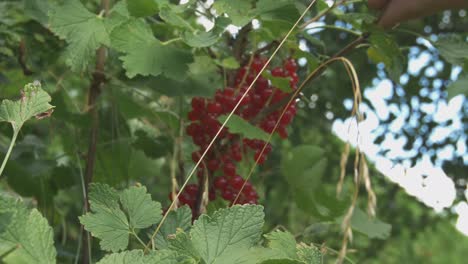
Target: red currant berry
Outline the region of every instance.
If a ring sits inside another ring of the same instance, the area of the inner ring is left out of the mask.
[[[297,71],[297,65],[294,59],[291,58],[285,61],[287,62],[284,63],[284,67],[288,72],[292,73]]]
[[[219,164],[218,160],[214,159],[212,160],[210,160],[207,165],[207,166],[210,171],[215,171],[219,168]]]
[[[233,176],[236,175],[236,167],[233,163],[229,162],[224,165],[224,170],[223,170],[225,174],[229,176]]]
[[[193,97],[195,98],[192,98],[191,104],[193,109],[196,110],[202,110],[204,108],[205,104],[205,100],[203,98],[197,97]]]
[[[266,160],[266,156],[264,154],[260,155],[261,153],[261,151],[256,151],[254,156],[254,160],[259,164],[263,164]]]
[[[234,197],[234,193],[233,195],[232,191],[228,190],[225,190],[221,195],[223,199],[231,201]]]
[[[284,72],[282,68],[278,67],[274,68],[271,72],[272,75],[276,77],[282,77],[284,76]]]
[[[222,176],[220,177],[215,178],[214,183],[214,185],[216,189],[223,190],[226,186],[228,182],[226,178]]]
[[[241,190],[240,189],[243,185],[244,184],[244,180],[241,176],[237,175],[235,176],[231,179],[230,180],[229,182],[232,187],[237,190]]]
[[[222,111],[222,107],[220,103],[216,102],[211,102],[210,103],[209,102],[207,106],[207,110],[209,113],[216,114],[220,114]]]
[[[194,184],[190,184],[186,186],[185,190],[187,193],[188,194],[192,197],[196,197],[196,196],[198,192],[198,185]]]

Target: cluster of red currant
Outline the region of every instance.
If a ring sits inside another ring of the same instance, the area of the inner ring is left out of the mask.
[[[246,182],[236,171],[236,163],[242,160],[247,152],[253,151],[255,161],[260,164],[264,163],[268,154],[271,150],[271,145],[268,145],[263,153],[261,152],[266,142],[256,139],[242,139],[240,135],[230,133],[227,128],[223,128],[217,140],[208,151],[198,171],[199,184],[206,175],[209,181],[209,199],[214,200],[219,194],[223,199],[233,203],[239,194],[236,203],[241,204],[249,203],[256,204],[258,197],[257,192],[250,182]],[[265,65],[266,59],[256,56],[249,64],[239,69],[236,76],[235,88],[227,87],[222,90],[217,90],[214,97],[209,99],[197,97],[193,98],[191,103],[192,109],[187,115],[191,122],[186,129],[188,135],[192,137],[194,143],[199,146],[199,150],[192,153],[193,162],[198,162],[201,156],[221,127],[221,123],[216,119],[221,115],[230,113],[246,91],[256,76]],[[256,117],[262,109],[283,100],[289,94],[273,86],[269,80],[260,75],[251,91],[244,97],[235,113],[244,119],[249,121]],[[296,88],[298,77],[296,73],[297,65],[293,59],[287,59],[282,67],[271,68],[271,75],[275,77],[284,77],[289,78],[292,91]],[[296,112],[296,104],[290,104],[286,110],[279,124],[277,131],[281,138],[286,138],[288,134],[286,128],[291,122]],[[279,109],[258,121],[259,127],[268,133],[272,133],[283,109]],[[189,184],[180,196],[180,202],[193,208],[195,203],[198,190],[198,184]],[[240,190],[245,183],[244,189]]]

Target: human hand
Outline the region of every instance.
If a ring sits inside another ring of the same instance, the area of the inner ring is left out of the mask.
[[[468,8],[468,0],[368,0],[369,7],[375,9],[383,11],[378,24],[385,28],[390,28],[401,22],[430,15],[447,9]]]

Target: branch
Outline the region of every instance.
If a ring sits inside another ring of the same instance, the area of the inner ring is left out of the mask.
[[[243,55],[245,52],[248,42],[248,34],[252,29],[252,25],[253,24],[249,23],[243,27],[239,30],[238,36],[235,39],[232,44],[232,53],[233,55],[239,63],[241,66],[243,63]],[[236,71],[230,71],[227,77],[229,86],[233,86],[235,81],[236,73]]]
[[[88,146],[88,149],[86,157],[86,163],[84,179],[85,181],[85,197],[84,206],[85,212],[89,212],[89,203],[88,199],[89,193],[89,185],[93,180],[94,168],[96,157],[96,148],[98,140],[99,116],[98,110],[96,106],[97,100],[101,92],[101,87],[106,81],[104,70],[105,66],[107,49],[102,45],[96,52],[96,63],[88,93],[87,109],[91,118],[91,127]],[[82,263],[87,264],[91,262],[91,238],[88,232],[82,229],[83,232]],[[107,15],[109,10],[110,4],[110,0],[101,0],[101,7],[104,11],[104,15]]]
[[[259,54],[263,52],[268,51],[277,47],[280,42],[278,40],[274,40],[272,41],[265,46],[255,51],[255,54]]]
[[[29,68],[26,63],[26,56],[27,52],[24,38],[20,41],[18,49],[18,62],[25,76],[32,75],[34,72],[31,70]]]

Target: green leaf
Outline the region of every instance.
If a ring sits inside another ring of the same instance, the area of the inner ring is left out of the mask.
[[[223,17],[218,17],[215,22],[214,28],[208,32],[198,32],[190,30],[183,32],[181,36],[185,43],[193,47],[197,47],[198,48],[202,47],[206,47],[214,45],[220,38],[225,29],[231,21],[230,19]]]
[[[65,52],[66,63],[75,71],[83,71],[87,66],[95,55],[95,51],[102,45],[109,45],[109,37],[105,27],[103,18],[90,12],[77,0],[71,0],[62,5],[52,7],[49,14],[49,29],[60,38],[66,40],[69,45]]]
[[[389,238],[391,230],[391,225],[381,221],[377,219],[372,219],[364,212],[360,208],[355,208],[351,220],[351,225],[353,229],[369,237],[369,238],[384,239]],[[341,218],[336,222],[341,222],[342,218]]]
[[[148,79],[145,83],[150,87],[153,87],[154,90],[162,93],[168,96],[178,96],[182,95],[187,96],[211,96],[214,92],[222,83],[219,75],[216,76],[209,74],[197,76],[190,74],[186,79],[182,80],[169,79],[163,76],[159,76],[155,78]]]
[[[3,100],[0,104],[0,122],[9,122],[16,133],[20,130],[24,123],[29,119],[35,116],[37,118],[42,118],[43,114],[50,115],[51,111],[55,106],[50,105],[51,98],[49,94],[42,89],[40,83],[36,82],[25,85],[25,86],[21,93],[21,97],[18,101]]]
[[[133,250],[131,251],[125,251],[120,253],[116,253],[110,254],[106,256],[97,263],[100,264],[155,264],[153,263],[162,264],[171,264],[188,263],[190,259],[185,256],[179,256],[176,252],[167,250],[153,251],[145,255],[142,250]]]
[[[181,36],[185,43],[186,43],[190,46],[198,48],[211,46],[217,42],[219,38],[219,35],[215,34],[212,32],[194,32],[186,31]]]
[[[252,139],[260,139],[264,141],[268,140],[269,135],[261,129],[251,124],[238,115],[232,115],[228,122],[227,121],[226,127],[229,128],[230,133],[239,134],[240,134],[247,138]],[[222,124],[227,119],[227,115],[222,115],[218,117],[218,119]]]
[[[374,15],[373,15],[369,13],[343,13],[338,16],[341,20],[351,24],[356,29],[360,29],[362,28],[361,24],[370,24],[378,20],[377,19]]]
[[[327,165],[327,159],[324,150],[319,147],[311,145],[303,145],[295,148],[287,152],[282,159],[281,168],[282,173],[291,188],[293,192],[296,203],[299,208],[312,215],[327,219],[332,219],[341,214],[343,210],[342,203],[336,199],[333,195],[326,193],[323,189],[319,188],[321,180],[325,172]]]
[[[162,217],[162,212],[160,203],[152,201],[151,196],[147,191],[145,187],[139,187],[133,186],[123,191],[120,196],[120,200],[123,208],[127,213],[131,229],[139,229],[146,228],[160,221]]]
[[[446,60],[450,63],[457,65],[462,65],[468,61],[468,44],[464,36],[454,35],[450,35],[441,38],[434,44],[438,49],[440,53],[444,58]]]
[[[2,260],[6,263],[36,263],[41,264],[56,263],[56,252],[53,239],[53,232],[47,221],[36,209],[28,210],[24,204],[12,198],[0,196],[0,224],[3,225],[3,232],[0,232],[0,244],[11,246],[15,250]],[[9,217],[9,221],[5,221],[5,216]]]
[[[109,14],[104,20],[104,24],[106,28],[107,32],[111,32],[117,27],[128,21],[130,19],[130,15],[127,9],[126,2],[127,1],[120,1],[113,5],[113,6],[109,12]]]
[[[195,221],[190,233],[193,244],[203,260],[207,263],[228,263],[223,261],[223,258],[232,254],[237,251],[247,249],[251,247],[259,241],[264,221],[263,207],[258,205],[245,205],[241,206],[237,205],[227,209],[222,209],[216,212],[211,216],[203,215]]]
[[[98,262],[97,264],[125,264],[129,263],[136,264],[147,264],[154,263],[152,258],[152,254],[147,256],[145,256],[142,250],[133,250],[131,251],[124,251],[119,253],[115,253],[107,255]]]
[[[177,9],[172,6],[174,5],[166,5],[165,7],[161,8],[159,15],[165,22],[174,26],[181,28],[188,29],[192,30],[193,29],[191,25],[183,18],[177,13],[179,13]]]
[[[162,76],[148,80],[148,86],[152,87],[159,92],[172,96],[178,96],[182,95],[187,96],[211,96],[214,92],[216,88],[222,86],[222,80],[220,75],[217,71],[217,67],[213,59],[207,56],[194,56],[194,62],[189,65],[189,69],[188,78],[181,80],[169,79]]]
[[[141,130],[136,130],[135,134],[138,138],[133,142],[132,146],[143,151],[147,157],[154,159],[163,157],[171,152],[172,150],[173,143],[171,138],[167,136],[159,136],[155,138],[150,137],[147,133]]]
[[[298,260],[283,258],[279,259],[272,259],[266,260],[260,263],[263,264],[304,264],[304,262]]]
[[[24,0],[24,12],[34,19],[41,23],[41,24],[46,25],[48,20],[48,15],[47,15],[49,8],[49,4],[47,0]]]
[[[139,17],[143,17],[153,15],[157,13],[158,11],[158,5],[156,1],[154,0],[129,0],[131,1],[127,1],[127,7],[129,12],[132,16]]]
[[[169,247],[170,243],[168,237],[175,234],[178,229],[182,230],[186,232],[190,229],[191,225],[192,217],[192,211],[188,206],[184,206],[170,212],[166,220],[161,227],[155,238],[155,244],[158,249],[165,249]]]
[[[88,213],[83,216],[79,217],[81,224],[95,237],[101,239],[100,244],[101,248],[104,250],[116,252],[117,251],[126,249],[129,241],[129,224],[124,212],[118,207],[118,193],[107,185],[93,184],[90,189],[90,202],[93,213]]]
[[[290,93],[289,92],[293,91],[290,85],[290,79],[285,77],[277,77],[273,76],[270,72],[264,71],[262,74],[262,76],[270,80],[272,85],[282,91],[286,92]]]
[[[448,97],[448,99],[450,99],[458,95],[462,94],[468,97],[468,75],[463,75],[465,76],[461,76],[455,81],[447,87]]]
[[[405,59],[398,45],[395,41],[394,38],[382,31],[375,30],[371,34],[369,40],[371,47],[367,51],[369,59],[376,63],[384,63],[387,72],[392,80],[399,83],[400,77],[403,72],[405,68]]]
[[[237,26],[241,27],[245,25],[251,21],[255,16],[255,11],[252,6],[252,1],[248,0],[238,0],[234,1],[228,0],[218,0],[214,2],[213,7],[218,14],[226,13],[231,20],[233,24]]]
[[[324,173],[327,161],[324,150],[318,146],[310,145],[304,145],[292,149],[283,157],[281,167],[282,173],[290,185],[295,188],[305,189],[303,191],[309,191],[315,188],[317,184],[320,180]]]
[[[194,58],[194,62],[189,65],[190,73],[195,76],[198,75],[204,75],[219,74],[217,71],[218,69],[216,65],[214,60],[211,57],[207,56],[195,56]]]
[[[221,61],[217,61],[217,64],[221,66],[226,69],[238,69],[240,66],[239,62],[233,57],[231,57],[233,56],[222,59]]]
[[[262,20],[278,20],[287,22],[293,25],[300,16],[300,15],[298,10],[292,1],[286,0],[259,0],[256,5],[256,12]]]
[[[303,243],[301,243],[297,245],[297,251],[298,259],[306,263],[313,264],[320,264],[324,262],[322,260],[323,256],[321,252],[320,249],[314,246],[313,245],[309,246]]]
[[[172,47],[169,45],[165,45],[154,37],[150,27],[144,20],[138,19],[132,19],[113,30],[110,36],[112,47],[126,54],[120,58],[123,62],[123,66],[126,71],[126,75],[131,79],[137,75],[147,76],[149,75],[156,76],[163,74],[168,77],[177,80],[184,79],[188,71],[188,64],[194,60],[189,52]]]
[[[119,195],[117,191],[109,186],[104,184],[94,183],[90,185],[89,197],[89,201],[92,211],[106,210],[111,209],[119,209],[118,198],[119,200]]]
[[[190,239],[190,235],[184,232],[179,229],[176,233],[176,237],[168,237],[168,241],[170,242],[169,248],[174,251],[175,251],[180,254],[183,255],[189,256],[197,260],[201,259],[200,258],[200,254],[199,253]]]
[[[291,233],[287,232],[283,232],[278,230],[265,235],[265,237],[267,240],[267,246],[272,249],[281,253],[281,258],[284,258],[297,259],[296,246],[296,242],[294,237]]]
[[[142,187],[132,187],[123,191],[120,195],[117,191],[107,185],[101,184],[92,184],[90,188],[89,200],[92,212],[80,217],[80,221],[89,232],[94,236],[101,239],[100,244],[102,249],[115,252],[126,249],[129,239],[129,234],[133,233],[135,228],[144,228],[156,223],[161,220],[161,207],[159,203],[152,201],[150,195],[146,193],[146,188]],[[128,218],[120,208],[122,208],[127,212]],[[120,198],[121,204],[118,203]]]

